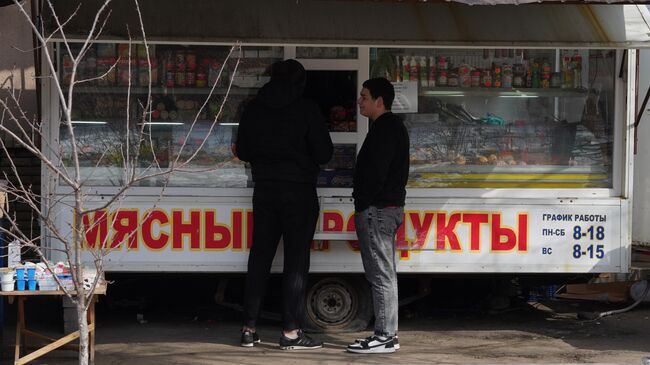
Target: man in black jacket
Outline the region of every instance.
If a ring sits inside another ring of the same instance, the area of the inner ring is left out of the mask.
[[[398,228],[402,225],[409,168],[409,140],[408,133],[401,119],[389,111],[395,95],[393,85],[385,78],[374,78],[363,83],[363,88],[358,102],[360,113],[371,120],[371,126],[357,158],[354,176],[354,186],[353,193],[355,208],[355,224],[366,278],[370,282],[373,299],[375,318],[374,334],[347,347],[348,351],[358,353],[391,353],[400,347],[397,341],[398,309],[398,292],[394,241]]]
[[[245,108],[239,126],[236,148],[238,158],[251,164],[254,184],[253,205],[253,244],[249,256],[245,290],[244,321],[242,332],[241,345],[249,347],[260,341],[255,329],[271,266],[281,236],[284,243],[284,261],[282,291],[283,303],[283,333],[280,338],[280,348],[285,349],[309,349],[322,347],[322,343],[314,340],[304,334],[301,329],[301,322],[304,316],[304,300],[310,257],[310,249],[319,213],[319,204],[316,191],[316,183],[320,164],[328,163],[332,155],[333,146],[323,117],[317,105],[302,97],[306,80],[306,72],[300,63],[294,60],[286,60],[273,65],[271,79]]]

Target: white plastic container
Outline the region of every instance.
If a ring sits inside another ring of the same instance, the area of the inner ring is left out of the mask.
[[[52,276],[47,276],[40,279],[38,279],[38,282],[39,290],[44,291],[53,291],[58,290],[58,285],[55,280]]]
[[[15,282],[13,279],[9,281],[0,281],[0,284],[2,291],[11,292],[9,291],[14,291],[14,286]]]
[[[8,272],[0,272],[0,281],[3,282],[13,281],[14,276],[14,272],[12,271]]]

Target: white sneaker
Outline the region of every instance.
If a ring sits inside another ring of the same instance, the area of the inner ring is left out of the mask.
[[[387,337],[383,339],[375,335],[374,335],[362,340],[356,341],[348,346],[347,349],[348,352],[357,353],[391,353],[395,352],[395,349],[393,341],[393,337]]]
[[[400,348],[399,340],[398,339],[398,335],[395,335],[393,338],[393,345],[395,350],[399,350]],[[361,339],[357,339],[356,338],[355,343],[359,343],[359,342],[367,340],[364,338]]]

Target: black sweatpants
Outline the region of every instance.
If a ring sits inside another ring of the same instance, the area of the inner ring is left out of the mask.
[[[310,249],[319,213],[319,205],[315,186],[307,184],[269,183],[256,183],[253,198],[253,242],[248,261],[248,270],[246,278],[244,313],[244,326],[255,328],[268,280],[271,267],[281,236],[284,244],[284,263],[282,281],[282,293],[283,305],[282,309],[283,329],[287,331],[302,328],[302,320],[304,316],[304,300],[310,261]]]

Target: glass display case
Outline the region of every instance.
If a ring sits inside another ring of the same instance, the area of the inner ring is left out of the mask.
[[[613,188],[614,93],[616,52],[611,50],[533,49],[462,49],[305,47],[297,46],[295,56],[309,63],[318,58],[318,67],[307,71],[306,97],[317,101],[333,138],[335,148],[333,160],[323,166],[317,183],[321,187],[351,187],[356,151],[366,129],[358,126],[356,101],[360,78],[382,76],[393,81],[397,91],[394,111],[402,113],[411,139],[409,188]],[[285,58],[286,46],[245,46],[223,64],[231,47],[223,46],[149,45],[150,68],[143,45],[100,43],[93,46],[79,66],[78,76],[92,81],[76,84],[72,118],[82,172],[89,186],[118,186],[123,184],[124,156],[138,154],[137,167],[142,173],[193,157],[182,171],[171,176],[148,179],[138,183],[143,186],[214,187],[252,187],[250,168],[233,154],[238,123],[244,106],[269,79],[269,65]],[[69,85],[72,65],[66,51],[58,48],[59,74],[64,89]],[[70,166],[72,148],[68,129],[64,125],[59,131],[65,166]],[[337,62],[363,62],[359,59],[369,59],[368,68],[343,69]],[[151,113],[143,113],[149,93],[149,76],[151,80]],[[138,136],[144,136],[143,143],[137,144]],[[232,87],[224,100],[231,78]],[[362,58],[360,49],[370,53]]]
[[[411,166],[408,187],[416,188],[612,188],[615,52],[611,50],[499,49],[463,49],[377,48],[370,51],[370,77],[387,77],[395,83],[397,94],[393,110],[402,111],[411,139]],[[407,103],[409,107],[403,108],[399,103]]]
[[[250,167],[235,157],[234,150],[238,123],[245,105],[270,78],[270,65],[284,58],[285,47],[269,46],[245,46],[227,58],[231,47],[221,46],[149,45],[150,64],[144,46],[115,43],[100,43],[92,46],[80,66],[75,79],[92,79],[75,85],[72,118],[83,177],[89,186],[121,186],[124,182],[124,160],[128,150],[131,156],[138,155],[137,168],[141,174],[191,159],[179,172],[139,181],[138,186],[148,186],[242,188],[252,186]],[[358,70],[308,70],[305,97],[317,101],[330,132],[336,134],[357,133],[356,101]],[[321,187],[351,187],[357,143],[341,142],[333,138],[336,146],[333,159],[323,167],[317,183]],[[357,59],[358,48],[320,47],[296,47],[297,56],[307,59]],[[59,77],[66,92],[69,86],[72,73],[72,63],[67,51],[58,47]],[[60,126],[59,136],[63,146],[63,163],[68,167],[72,164],[70,132],[66,126]],[[150,113],[143,113],[150,94],[152,106]],[[232,78],[232,89],[227,89]],[[76,55],[78,47],[71,50]]]

